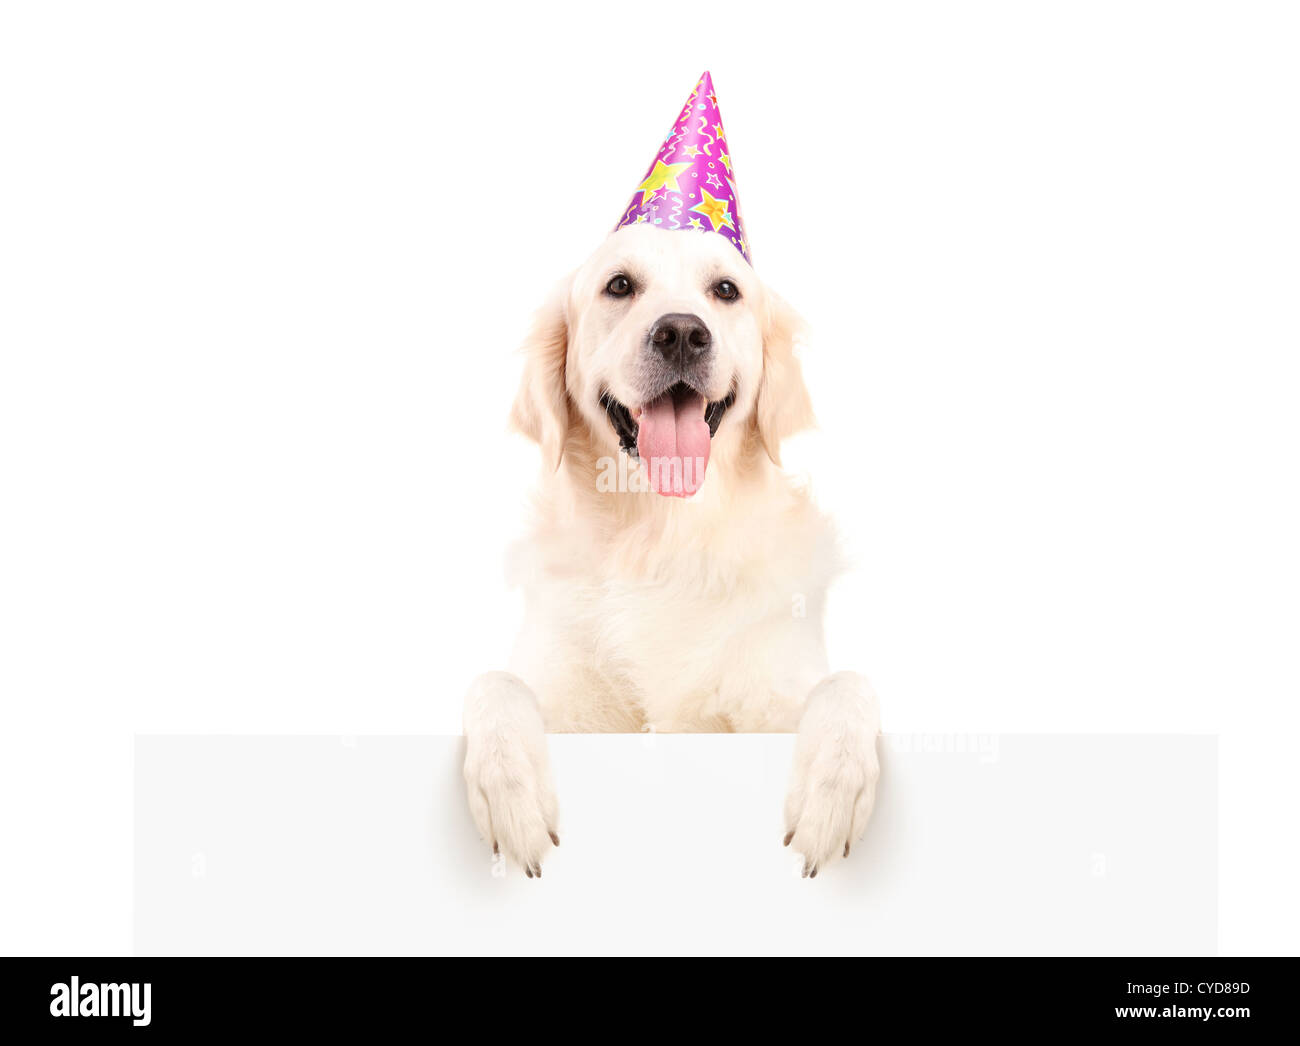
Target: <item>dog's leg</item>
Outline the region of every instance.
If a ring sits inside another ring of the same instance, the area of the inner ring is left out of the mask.
[[[467,746],[464,769],[470,809],[479,831],[497,852],[518,863],[529,877],[541,877],[541,860],[552,845],[559,846],[556,824],[557,807],[548,758],[543,720],[536,696],[520,678],[505,672],[490,672],[475,679],[465,699],[464,724]]]
[[[785,842],[804,857],[803,876],[815,877],[819,869],[837,856],[849,854],[850,844],[862,837],[874,803],[879,767],[876,746],[880,725],[878,702],[868,681],[858,673],[842,672],[826,677],[809,693],[799,724],[793,769],[785,806]]]

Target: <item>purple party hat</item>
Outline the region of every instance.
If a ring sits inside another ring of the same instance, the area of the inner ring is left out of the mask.
[[[716,232],[728,239],[751,265],[749,245],[745,237],[727,142],[710,73],[704,71],[615,228],[645,223],[667,230]]]

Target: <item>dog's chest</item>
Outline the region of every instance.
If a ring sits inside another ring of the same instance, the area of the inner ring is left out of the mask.
[[[676,582],[608,581],[598,587],[599,597],[589,603],[593,664],[609,685],[608,698],[634,701],[650,723],[671,724],[674,729],[731,729],[731,713],[721,695],[740,680],[749,680],[751,691],[767,691],[773,685],[765,664],[765,648],[793,643],[792,634],[806,628],[805,604],[820,608],[823,587],[813,579],[756,568],[713,587]]]
[[[765,706],[807,689],[809,675],[823,667],[820,620],[825,590],[836,564],[832,541],[819,519],[810,514],[798,520],[756,521],[747,529],[732,524],[722,540],[635,540],[643,535],[628,534],[619,541],[582,540],[573,532],[553,531],[526,581],[528,612],[515,663],[520,674],[537,687],[554,721],[570,729],[637,729],[645,723],[667,730],[772,729],[773,717]]]

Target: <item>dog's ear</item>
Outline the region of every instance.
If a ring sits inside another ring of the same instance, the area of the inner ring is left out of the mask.
[[[773,463],[780,465],[780,445],[782,440],[813,425],[815,420],[808,391],[804,382],[800,364],[795,354],[795,344],[804,330],[803,321],[786,302],[769,290],[766,297],[763,337],[763,371],[757,398],[755,418],[761,443]]]
[[[568,326],[565,307],[567,284],[555,291],[545,305],[535,315],[532,328],[524,344],[525,364],[519,389],[510,414],[511,426],[540,445],[545,465],[552,470],[558,469],[568,434],[569,414],[565,372],[568,343]]]

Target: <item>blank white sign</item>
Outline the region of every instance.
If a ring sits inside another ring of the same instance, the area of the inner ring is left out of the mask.
[[[877,809],[866,840],[811,881],[799,878],[799,861],[781,845],[781,810],[792,735],[562,735],[549,738],[561,805],[560,846],[548,856],[540,882],[493,861],[464,809],[460,737],[367,737],[143,736],[136,739],[134,948],[140,954],[565,953],[658,954],[1214,954],[1217,946],[1217,739],[1209,736],[886,736]]]

